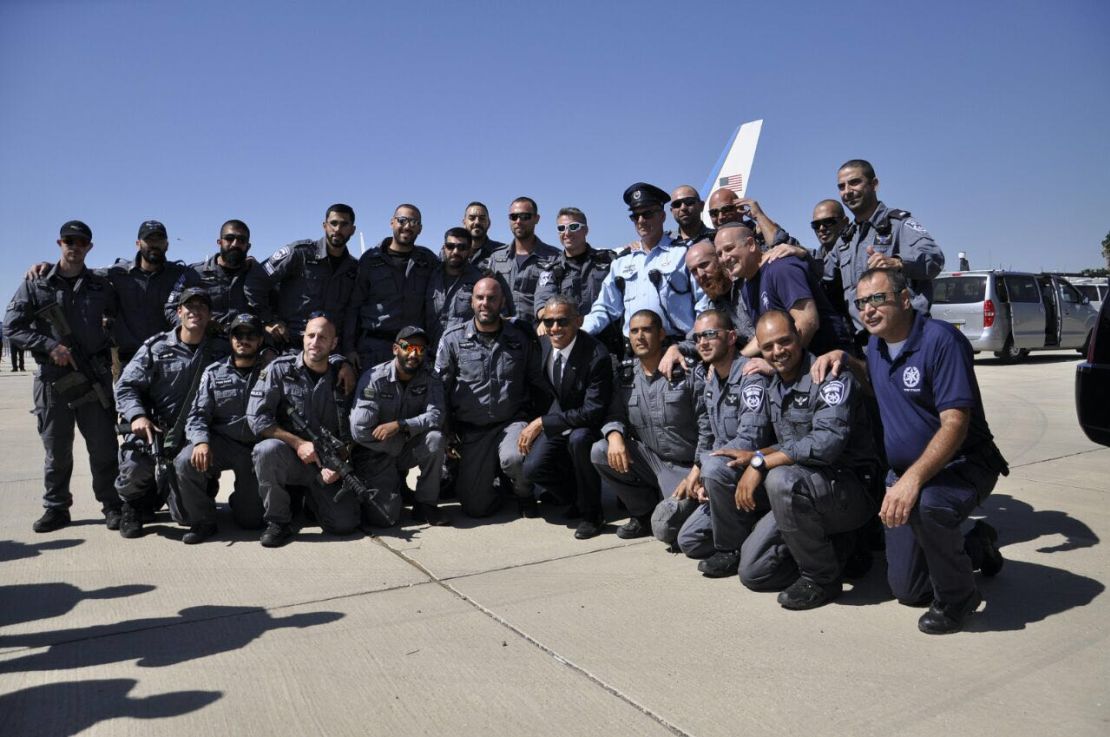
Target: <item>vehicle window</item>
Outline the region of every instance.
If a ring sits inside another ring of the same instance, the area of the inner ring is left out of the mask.
[[[1089,300],[1094,301],[1100,300],[1098,285],[1075,285],[1081,294]]]
[[[936,279],[934,285],[934,302],[941,304],[964,304],[980,302],[984,301],[985,297],[987,276],[966,276],[964,277],[945,277]]]
[[[1008,276],[1004,279],[1009,296],[1009,302],[1014,303],[1040,303],[1039,291],[1036,284],[1035,278],[1031,276],[1015,276]]]
[[[1062,283],[1058,283],[1058,289],[1061,301],[1065,303],[1077,303],[1081,301],[1080,295],[1075,288],[1069,284],[1060,282]]]

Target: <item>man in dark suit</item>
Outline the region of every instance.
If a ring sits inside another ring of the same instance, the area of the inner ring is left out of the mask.
[[[600,342],[581,330],[582,318],[574,301],[563,295],[555,295],[544,306],[542,323],[547,333],[541,337],[541,365],[545,376],[551,383],[555,399],[547,413],[533,420],[520,435],[519,450],[525,457],[523,468],[525,477],[561,500],[571,502],[583,518],[574,534],[577,539],[588,539],[601,533],[603,523],[600,478],[590,459],[591,446],[599,439],[612,389],[613,374],[611,356]]]

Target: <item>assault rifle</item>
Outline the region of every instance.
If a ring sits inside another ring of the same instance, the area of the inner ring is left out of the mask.
[[[321,426],[318,431],[314,430],[296,408],[289,403],[286,407],[286,412],[293,427],[294,433],[309,440],[313,444],[320,466],[338,474],[341,479],[341,487],[334,497],[334,501],[338,501],[348,493],[354,493],[359,500],[369,503],[387,520],[390,516],[375,499],[376,490],[367,488],[355,474],[355,470],[348,458],[348,449],[346,444],[325,427]]]
[[[72,409],[96,401],[105,409],[113,409],[114,403],[111,389],[112,383],[110,370],[89,359],[80,346],[74,335],[60,304],[54,302],[36,311],[36,318],[46,321],[69,351],[75,369],[50,383],[59,396]]]
[[[155,482],[159,497],[164,501],[168,498],[170,490],[177,488],[177,478],[172,456],[167,458],[167,451],[173,453],[172,449],[166,447],[160,431],[152,431],[153,440],[149,442],[144,438],[138,435],[134,436],[137,444],[133,447],[140,452],[151,457],[155,465]],[[130,423],[123,422],[116,426],[117,433],[124,436],[133,434]]]

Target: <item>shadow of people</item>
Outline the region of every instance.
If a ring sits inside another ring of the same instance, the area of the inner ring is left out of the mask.
[[[77,668],[136,660],[139,667],[163,667],[242,648],[269,630],[288,627],[302,628],[330,623],[345,617],[341,612],[310,612],[275,618],[263,608],[205,605],[181,609],[178,616],[141,619],[80,628],[14,635],[0,635],[0,647],[49,648],[45,651],[0,662],[0,673]],[[165,631],[174,628],[172,635]]]
[[[8,626],[13,624],[60,616],[69,612],[81,601],[87,599],[104,599],[117,598],[145,593],[154,590],[156,586],[140,584],[118,586],[86,591],[68,583],[43,583],[0,586],[0,627]]]
[[[1005,494],[991,494],[981,506],[987,515],[987,520],[998,530],[1000,546],[1034,540],[1040,537],[1055,534],[1065,536],[1065,541],[1056,545],[1038,548],[1037,552],[1052,553],[1091,547],[1099,543],[1099,537],[1088,525],[1062,511],[1052,510],[1036,510],[1028,503]]]
[[[1006,631],[1023,629],[1028,625],[1074,608],[1087,605],[1105,590],[1105,585],[1093,579],[1059,568],[1021,561],[1007,560],[1003,571],[996,578],[979,578],[977,582],[987,603],[983,611],[968,620],[967,631]]]
[[[223,694],[218,691],[180,691],[135,698],[128,695],[138,682],[132,679],[112,679],[54,683],[32,687],[0,696],[0,724],[4,725],[5,734],[22,737],[71,737],[100,722],[121,717],[141,719],[159,719],[179,716],[202,708],[218,700]]]
[[[0,540],[0,562],[4,562],[26,558],[38,557],[43,551],[64,549],[74,547],[83,543],[83,539],[54,539],[35,543],[26,543],[10,540]]]

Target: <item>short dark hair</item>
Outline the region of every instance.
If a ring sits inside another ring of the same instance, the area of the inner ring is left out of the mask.
[[[631,315],[629,323],[630,325],[632,320],[641,317],[648,317],[653,328],[662,331],[664,328],[661,316],[653,310],[645,308],[637,311]]]
[[[583,224],[589,225],[585,213],[577,207],[563,207],[557,212],[557,217],[561,217],[565,216],[573,218]]]
[[[796,322],[791,314],[787,311],[776,309],[770,309],[760,315],[756,323],[756,327],[771,317],[779,317],[785,320],[791,332],[795,335],[800,335],[796,325]]]
[[[470,233],[467,229],[460,226],[455,226],[447,230],[444,235],[444,241],[446,242],[447,238],[452,237],[465,240],[468,246],[472,245],[472,237]]]
[[[748,223],[742,222],[731,221],[721,224],[713,235],[714,241],[718,235],[724,231],[732,229],[745,229],[748,233],[748,237],[755,237],[755,233],[752,228]]]
[[[530,204],[534,213],[539,215],[538,206],[532,198],[525,196],[521,196],[516,198],[510,203],[510,207],[514,204],[521,202],[525,202]]]
[[[472,201],[468,203],[464,209],[464,214],[466,210],[468,210],[473,207],[479,207],[483,209],[486,213],[488,218],[489,211],[488,207],[482,202],[478,201]]]
[[[249,241],[250,233],[250,229],[242,220],[232,219],[222,223],[220,230],[220,236],[222,237],[223,232],[227,227],[232,226],[243,231]]]
[[[337,203],[329,206],[325,213],[325,222],[330,213],[334,212],[339,214],[348,216],[353,225],[355,222],[355,212],[350,206],[342,203]]]
[[[866,270],[860,277],[856,284],[866,281],[869,281],[877,275],[883,274],[887,276],[890,285],[892,290],[895,294],[899,294],[908,288],[908,281],[902,269],[881,267]]]
[[[861,169],[865,177],[869,179],[875,179],[876,177],[874,169],[871,163],[866,160],[860,159],[850,159],[839,167],[838,171],[850,168],[856,168]]]
[[[700,320],[706,317],[715,317],[725,330],[734,330],[734,324],[731,316],[726,311],[714,308],[710,308],[697,314],[695,321]]]
[[[397,206],[394,211],[394,215],[395,217],[398,210],[405,209],[411,209],[417,213],[417,218],[422,220],[422,213],[418,207],[410,203],[402,203]]]

